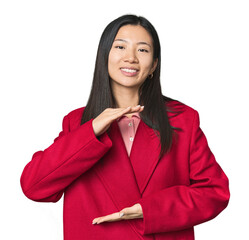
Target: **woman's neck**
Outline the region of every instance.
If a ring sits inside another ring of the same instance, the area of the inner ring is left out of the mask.
[[[137,93],[125,92],[114,93],[114,95],[116,102],[116,104],[118,108],[126,108],[130,106],[133,107],[137,106],[139,103],[139,98]]]

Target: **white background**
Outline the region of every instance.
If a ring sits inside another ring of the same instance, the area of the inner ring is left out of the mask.
[[[0,239],[51,240],[63,240],[63,197],[58,203],[39,203],[27,199],[21,191],[20,178],[23,168],[31,159],[34,152],[47,148],[62,129],[62,117],[74,109],[84,106],[89,96],[98,44],[101,34],[108,23],[121,15],[129,13],[145,16],[156,28],[160,38],[162,50],[162,67],[161,82],[163,94],[181,101],[197,110],[200,115],[200,124],[208,140],[209,145],[217,160],[229,178],[231,197],[228,207],[215,219],[195,227],[196,239],[204,240],[237,239],[249,239],[248,226],[249,203],[248,170],[249,155],[248,150],[249,119],[248,115],[249,45],[249,13],[248,1],[211,0],[207,1],[129,1],[57,1],[53,0],[31,1],[24,0],[20,1],[7,0],[0,3],[0,99],[1,107],[0,130],[1,134],[0,161],[0,212],[1,224]]]

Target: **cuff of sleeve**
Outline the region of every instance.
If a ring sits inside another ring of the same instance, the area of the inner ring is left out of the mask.
[[[73,139],[74,139],[74,143],[73,146],[71,146],[70,150],[74,151],[74,152],[79,150],[78,148],[90,143],[91,141],[91,146],[96,146],[97,149],[98,147],[98,152],[108,151],[112,146],[112,142],[107,133],[108,132],[105,132],[101,135],[99,139],[96,136],[94,132],[92,124],[93,118],[76,128],[67,134],[71,134]]]
[[[151,209],[153,204],[151,206],[151,202],[145,198],[141,198],[141,199],[135,202],[139,203],[141,205],[143,213],[143,221],[142,234],[149,234],[153,233],[153,219],[152,221],[153,210]]]
[[[94,119],[93,118],[91,119],[87,122],[84,124],[89,124],[90,131],[89,133],[91,137],[90,136],[91,140],[93,138],[96,143],[97,141],[97,143],[102,145],[108,147],[108,148],[112,146],[112,142],[108,135],[106,131],[102,134],[100,136],[96,136],[94,132],[92,123]]]

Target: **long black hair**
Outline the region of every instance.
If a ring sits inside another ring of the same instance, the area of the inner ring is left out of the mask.
[[[174,129],[180,130],[179,128],[175,128],[170,125],[166,110],[167,111],[175,112],[167,107],[167,103],[173,101],[174,99],[162,95],[160,81],[161,53],[161,49],[158,35],[152,24],[144,17],[133,15],[123,15],[107,25],[101,36],[98,48],[92,85],[90,95],[82,116],[81,125],[93,118],[95,118],[107,108],[116,108],[117,106],[112,90],[108,69],[108,56],[117,33],[120,28],[125,25],[139,25],[145,28],[152,38],[154,51],[153,58],[154,60],[158,59],[157,67],[153,73],[153,77],[146,79],[139,89],[139,104],[144,106],[144,110],[139,113],[142,121],[148,126],[154,129],[154,131],[160,139],[161,147],[159,158],[165,153],[170,151],[174,133]],[[109,134],[110,127],[106,132]]]

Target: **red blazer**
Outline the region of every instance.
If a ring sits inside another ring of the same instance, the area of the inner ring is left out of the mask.
[[[47,149],[34,153],[32,159],[24,168],[21,178],[21,186],[24,193],[29,199],[41,202],[57,202],[64,195],[64,240],[101,240],[105,239],[110,240],[154,240],[194,240],[193,226],[209,220],[215,217],[227,206],[230,196],[228,184],[228,179],[216,161],[208,145],[207,139],[199,126],[199,115],[197,111],[182,103],[176,108],[184,110],[180,115],[168,114],[171,126],[179,127],[184,131],[178,131],[178,140],[174,141],[171,151],[158,160],[160,142],[154,131],[141,120],[136,133],[129,159],[117,122],[113,122],[110,127],[110,138],[105,131],[97,140],[93,130],[92,119],[80,126],[80,120],[85,107],[73,110],[63,118],[63,129]],[[92,220],[97,217],[103,216],[120,211],[124,208],[129,207],[139,202],[143,210],[143,219],[122,220],[115,222],[105,222],[98,225],[93,225]],[[175,106],[175,100],[168,105]]]

